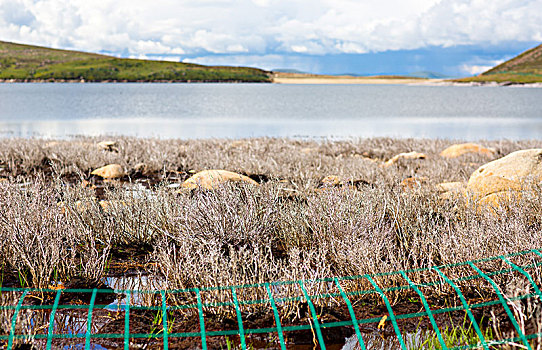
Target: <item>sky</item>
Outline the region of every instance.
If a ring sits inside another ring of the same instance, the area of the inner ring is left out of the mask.
[[[451,76],[461,76],[477,74],[542,42],[542,0],[284,0],[7,0],[0,0],[0,40],[53,47],[111,54],[115,56],[160,59],[207,64],[244,65],[270,69],[285,68],[315,73],[338,74],[405,74],[423,71],[432,71]]]

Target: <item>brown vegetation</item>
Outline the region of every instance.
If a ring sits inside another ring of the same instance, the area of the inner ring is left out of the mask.
[[[0,139],[0,176],[9,180],[0,183],[0,262],[5,286],[23,285],[45,287],[61,282],[78,288],[104,285],[103,277],[139,273],[150,277],[163,289],[198,288],[369,274],[391,271],[424,268],[539,248],[542,241],[542,187],[535,183],[521,196],[513,197],[495,211],[481,209],[460,192],[443,199],[437,184],[445,182],[466,182],[473,171],[488,161],[488,154],[468,154],[455,158],[444,158],[438,154],[453,142],[442,140],[411,140],[373,139],[326,142],[281,139],[221,140],[190,141],[119,138],[115,149],[99,148],[97,139],[86,138],[68,141]],[[180,184],[195,173],[207,169],[224,169],[248,176],[261,184],[227,183],[211,191],[202,189],[179,190]],[[500,141],[482,143],[495,149],[493,160],[519,149],[542,147],[539,141]],[[492,287],[480,279],[460,283],[466,295],[483,299],[495,294]],[[113,181],[90,175],[94,169],[112,163],[121,165],[128,172],[123,178]],[[425,288],[423,292],[436,306],[455,298],[453,289],[443,285],[433,290]],[[441,283],[438,273],[409,273],[409,278],[416,283]],[[327,282],[306,285],[309,295],[336,292],[335,287]],[[382,288],[406,284],[402,275],[392,275],[375,279]],[[425,159],[399,159],[389,167],[380,166],[399,153],[424,152]],[[264,287],[239,291],[242,300],[267,298]],[[299,305],[285,303],[280,310],[293,323],[300,311]],[[458,278],[475,274],[468,265],[448,270],[448,278]],[[387,293],[397,306],[412,296],[412,291],[399,290]],[[373,289],[365,279],[344,283],[345,291]],[[231,309],[217,308],[206,310],[211,318],[232,318]],[[314,301],[325,315],[337,304],[331,299],[322,298]],[[294,285],[275,290],[277,298],[299,294]],[[207,301],[225,301],[232,296],[219,291],[206,294]],[[504,275],[493,277],[501,287],[517,281],[517,276]],[[247,306],[248,315],[268,314],[267,305]],[[379,297],[375,294],[359,297],[357,303],[381,304]],[[504,268],[500,260],[479,265],[485,272]],[[424,178],[415,186],[401,185],[406,178]],[[533,278],[542,286],[540,271],[533,269]],[[188,302],[179,297],[177,303]]]

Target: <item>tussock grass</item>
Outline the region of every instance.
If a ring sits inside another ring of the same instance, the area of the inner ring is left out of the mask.
[[[24,187],[10,184],[0,184],[0,239],[3,243],[0,248],[0,261],[2,265],[11,267],[16,271],[21,285],[42,288],[47,288],[54,281],[68,281],[71,277],[78,276],[83,278],[90,283],[96,283],[101,277],[109,251],[111,233],[104,235],[102,240],[95,234],[99,232],[71,217],[66,215],[66,209],[58,205],[58,198],[56,190],[45,185],[42,179]]]
[[[529,194],[515,199],[497,213],[476,208],[460,195],[444,201],[432,185],[445,181],[466,181],[475,169],[491,159],[477,155],[445,160],[438,155],[452,141],[375,139],[328,142],[275,139],[185,141],[119,138],[118,152],[104,151],[95,146],[98,139],[85,138],[69,141],[21,140],[0,140],[0,175],[10,179],[0,185],[0,263],[22,276],[27,285],[44,287],[55,281],[79,277],[96,282],[107,273],[108,261],[118,259],[113,252],[128,249],[143,251],[141,263],[152,263],[145,273],[162,277],[169,289],[245,284],[352,275],[421,268],[505,254],[539,247],[542,240],[542,189],[535,184]],[[189,177],[191,172],[206,169],[225,169],[251,175],[260,175],[261,186],[227,185],[214,191],[179,192],[166,186]],[[83,180],[94,180],[89,174],[95,168],[113,162],[123,165],[130,174],[123,182],[109,183],[100,198],[111,201],[107,209],[99,205],[94,190],[78,185]],[[538,141],[500,141],[483,143],[497,150],[496,158],[522,148],[541,147]],[[359,187],[317,188],[322,177],[335,174],[346,180],[363,180]],[[390,167],[380,167],[382,163],[399,153],[410,151],[425,152],[427,160],[402,160]],[[491,286],[476,280],[463,282],[462,287],[480,295],[492,293]],[[399,183],[407,177],[427,178],[427,184],[418,189],[405,191]],[[413,273],[408,276],[416,283],[441,281],[436,273]],[[382,287],[404,285],[405,281],[400,275],[377,278]],[[307,284],[309,294],[337,292],[330,284]],[[266,298],[265,288],[241,291],[240,298]],[[345,290],[373,289],[366,280],[345,283]],[[448,271],[450,278],[474,275],[468,266]],[[277,297],[299,293],[293,286],[276,290]],[[450,288],[440,287],[426,293],[438,295],[455,293]],[[501,262],[482,264],[483,269],[502,269]],[[134,185],[151,181],[149,189],[132,190]],[[405,293],[398,291],[388,295],[393,300],[400,299]],[[509,282],[510,276],[495,278],[503,286]],[[134,170],[139,163],[145,163],[145,174]],[[231,297],[217,293],[215,302]],[[541,273],[532,275],[541,284]]]
[[[438,154],[453,142],[442,140],[395,140],[387,138],[339,141],[268,139],[191,141],[119,138],[113,152],[98,148],[99,138],[80,138],[68,141],[2,139],[0,144],[0,191],[0,260],[2,285],[44,287],[63,285],[78,288],[103,287],[104,277],[137,274],[149,282],[142,289],[173,289],[253,284],[277,281],[313,280],[326,277],[359,275],[431,267],[539,248],[542,241],[542,187],[537,183],[498,209],[482,209],[461,194],[442,199],[434,185],[445,181],[467,181],[471,173],[484,163],[519,149],[542,147],[541,141],[503,141],[482,143],[497,150],[493,158],[471,154],[455,159],[444,159]],[[175,186],[198,170],[225,169],[254,177],[261,185],[227,184],[213,191],[180,191]],[[436,283],[435,287],[420,287],[433,309],[459,305],[456,294],[435,271],[420,271],[407,274],[415,284]],[[304,285],[323,321],[347,315],[340,299],[315,296],[339,291],[334,284],[307,281]],[[540,332],[540,301],[533,298],[508,303],[525,334]],[[451,313],[435,317],[449,345],[477,342],[467,323],[454,328],[465,316]],[[473,310],[476,320],[485,320],[482,328],[497,340],[514,336],[505,317],[494,313],[496,307]],[[508,273],[492,277],[508,299],[534,292],[522,274]],[[207,329],[235,327],[236,313],[231,306],[204,307]],[[306,302],[278,302],[283,325],[308,324],[310,316]],[[467,279],[456,282],[469,300],[496,300],[494,288],[482,279]],[[351,298],[359,319],[373,317],[384,309],[380,295],[373,293]],[[268,304],[241,305],[245,326],[273,326]],[[399,289],[385,293],[397,312],[414,312],[423,308],[419,302],[409,309],[408,305],[419,298],[413,290]],[[193,310],[172,315],[171,326],[176,331],[198,331],[198,314]],[[93,169],[112,163],[122,164],[128,175],[122,179],[108,182],[90,175]],[[416,327],[415,319],[400,326],[423,335],[412,347],[439,347],[427,324]],[[24,309],[17,324],[17,333],[35,334],[37,314]],[[305,298],[297,284],[272,286],[274,298]],[[202,303],[232,302],[230,289],[201,293]],[[265,287],[237,289],[238,300],[268,299]],[[406,286],[406,280],[400,274],[374,277],[380,288]],[[381,166],[396,154],[411,151],[423,152],[427,159],[401,160],[388,167]],[[374,289],[365,278],[340,282],[346,292]],[[463,278],[477,274],[467,265],[443,270],[450,279]],[[196,303],[194,292],[168,296],[168,304],[185,305]],[[160,295],[143,294],[136,303],[140,305],[161,306]],[[477,264],[484,272],[510,268],[502,260]],[[4,310],[0,315],[0,332],[9,333],[12,310]],[[1,293],[0,305],[14,305],[19,294]],[[337,175],[343,184],[329,187],[320,182],[327,175]],[[518,266],[541,262],[532,256],[511,258]],[[400,183],[411,176],[420,180],[421,186],[408,189]],[[537,268],[528,270],[536,284],[542,285],[542,272]],[[327,335],[345,339],[341,332],[333,329]],[[40,325],[49,322],[44,313]],[[193,323],[196,329],[182,328]]]
[[[466,155],[460,158],[447,160],[438,155],[442,150],[455,142],[447,140],[394,139],[386,138],[333,141],[293,140],[277,138],[264,138],[240,140],[169,140],[122,138],[115,139],[118,143],[118,152],[106,152],[95,146],[102,138],[80,138],[72,140],[53,141],[34,139],[0,139],[0,176],[24,179],[45,172],[51,174],[54,168],[63,177],[75,176],[80,173],[87,177],[92,170],[109,163],[118,163],[134,174],[136,165],[144,163],[146,172],[162,176],[169,172],[212,169],[224,169],[247,174],[264,174],[270,178],[290,180],[301,189],[315,186],[322,177],[332,174],[349,179],[362,179],[374,184],[390,185],[409,176],[428,177],[433,182],[466,180],[477,167],[491,159],[478,155]],[[518,149],[541,147],[541,141],[483,141],[484,146],[493,147],[497,150],[495,159]],[[396,166],[383,169],[377,165],[399,153],[413,150],[425,153],[428,159],[421,161],[402,161]],[[364,158],[370,158],[378,162],[373,162]]]

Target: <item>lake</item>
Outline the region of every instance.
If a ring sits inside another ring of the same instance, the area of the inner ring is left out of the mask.
[[[32,137],[65,138],[77,135],[119,135],[168,138],[239,138],[264,136],[277,137],[308,137],[321,138],[376,137],[381,136],[462,139],[537,139],[542,135],[542,88],[508,87],[374,85],[296,85],[262,84],[65,84],[14,83],[0,85],[0,137]]]

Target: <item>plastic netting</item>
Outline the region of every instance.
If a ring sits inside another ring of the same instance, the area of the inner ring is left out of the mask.
[[[52,350],[59,339],[76,339],[80,341],[80,348],[97,349],[94,341],[108,339],[118,341],[120,348],[129,349],[137,339],[151,339],[159,342],[162,349],[173,348],[171,341],[181,339],[193,340],[203,349],[211,348],[209,338],[220,336],[235,337],[240,348],[245,349],[251,346],[247,337],[260,334],[273,334],[276,348],[286,349],[288,344],[285,334],[298,331],[311,331],[314,335],[314,340],[322,350],[327,348],[323,331],[343,327],[353,328],[358,347],[362,349],[370,348],[366,342],[366,333],[362,328],[369,325],[391,324],[397,342],[403,350],[408,348],[399,322],[411,319],[428,318],[429,328],[435,335],[439,347],[445,349],[489,348],[503,344],[518,344],[530,350],[535,341],[541,339],[540,328],[529,331],[514,309],[514,303],[529,300],[539,304],[542,298],[539,268],[542,264],[542,252],[536,249],[507,255],[428,268],[362,275],[308,280],[285,281],[245,285],[169,290],[68,289],[0,288],[0,293],[12,293],[11,303],[1,303],[0,310],[7,319],[9,333],[0,334],[0,346],[3,341],[7,349],[12,349],[17,341],[31,339],[42,342],[44,348]],[[472,326],[476,337],[470,344],[454,346],[446,341],[445,330],[439,327],[436,316],[453,312],[463,312]],[[473,311],[487,307],[502,307],[511,327],[512,337],[497,339],[486,339]],[[332,299],[345,305],[349,319],[331,321],[323,319],[315,303],[325,299]],[[394,310],[394,301],[388,296],[403,291],[414,292],[423,307],[418,312],[398,313]],[[280,307],[289,303],[302,303],[307,306],[308,323],[294,325],[284,324]],[[360,318],[359,310],[365,305],[354,303],[354,299],[374,294],[379,297],[385,306],[384,316]],[[216,324],[211,327],[207,316],[211,310],[220,308],[231,308],[237,322],[234,328],[216,329]],[[444,287],[452,290],[457,301],[456,305],[434,308],[422,290],[433,290]],[[270,327],[254,327],[254,322],[247,322],[247,313],[241,309],[258,305],[267,307],[275,323]],[[498,279],[511,273],[525,280],[527,288],[511,296],[504,293]],[[171,323],[180,321],[171,318],[174,312],[195,314],[194,332],[172,332]],[[111,317],[122,331],[108,332],[93,329],[93,317],[99,312],[115,313]],[[492,289],[494,298],[482,300],[476,300],[462,292],[464,284],[485,283],[488,289]],[[77,320],[80,329],[61,330],[62,322],[57,320],[58,314],[74,309],[87,316]],[[155,314],[153,321],[154,328],[141,331],[141,327],[134,328],[134,316],[143,312]],[[30,318],[27,327],[21,327],[23,309],[41,314],[45,321],[40,329],[27,330],[37,328],[38,320]],[[107,294],[122,295],[122,302],[99,304],[100,298]],[[403,284],[383,287],[376,280],[391,277],[403,280]],[[429,273],[439,277],[427,283],[414,282],[415,276]],[[62,303],[63,298],[72,294],[82,296],[80,303]],[[472,272],[459,277],[450,277],[453,267]],[[351,290],[352,283],[364,281],[371,289]],[[245,291],[255,289],[263,291],[264,298],[253,298]],[[325,293],[311,293],[312,285],[326,285]],[[281,288],[298,291],[290,296],[285,296],[277,291]],[[143,305],[137,300],[145,296],[153,300],[149,305]],[[504,268],[490,270],[480,266],[486,263]],[[214,300],[218,292],[228,294],[230,298]],[[36,298],[41,298],[39,303],[34,302]]]

